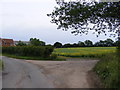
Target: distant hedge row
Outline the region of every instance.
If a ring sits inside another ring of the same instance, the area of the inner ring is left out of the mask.
[[[33,56],[46,57],[46,58],[50,56],[50,55],[53,51],[54,48],[51,46],[15,46],[13,47],[3,47],[2,49],[2,53],[5,54],[9,54],[21,56]]]

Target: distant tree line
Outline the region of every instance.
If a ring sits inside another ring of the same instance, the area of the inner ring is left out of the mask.
[[[93,42],[90,40],[85,40],[84,42],[80,41],[77,43],[71,44],[69,43],[62,45],[63,44],[59,42],[55,42],[53,46],[56,48],[62,48],[75,47],[108,47],[117,46],[118,42],[119,41],[115,41],[115,42],[111,39],[107,39],[105,40],[101,40],[97,42],[96,41],[93,45]]]
[[[105,40],[101,40],[97,42],[94,43],[90,40],[85,40],[84,42],[80,41],[77,42],[79,43],[74,43],[72,44],[68,43],[63,45],[63,44],[59,42],[55,42],[53,46],[55,47],[56,48],[61,48],[76,47],[108,47],[117,46],[118,45],[118,41],[115,41],[115,42],[111,39],[107,39]],[[29,43],[27,44],[21,41],[20,41],[15,45],[18,46],[46,46],[46,45],[47,44],[43,41],[38,40],[40,39],[34,38],[30,38]],[[47,45],[48,46],[52,46],[53,45]]]

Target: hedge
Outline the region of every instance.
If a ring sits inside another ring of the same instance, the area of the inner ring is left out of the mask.
[[[54,48],[51,46],[14,46],[10,47],[2,47],[2,53],[4,54],[8,54],[20,56],[34,56],[45,57],[45,58],[49,57],[51,53],[52,53]]]

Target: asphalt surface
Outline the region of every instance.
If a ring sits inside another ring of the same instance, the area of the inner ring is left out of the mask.
[[[3,56],[2,55],[2,59],[4,63],[4,70],[2,74],[3,74],[2,79],[2,88],[54,88],[53,84],[41,73],[41,69],[37,67],[37,66],[30,63],[26,62],[23,60],[16,59],[10,58]]]

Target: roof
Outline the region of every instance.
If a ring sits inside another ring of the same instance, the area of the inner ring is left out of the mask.
[[[13,42],[13,39],[1,39],[3,43],[4,42],[9,43]]]

